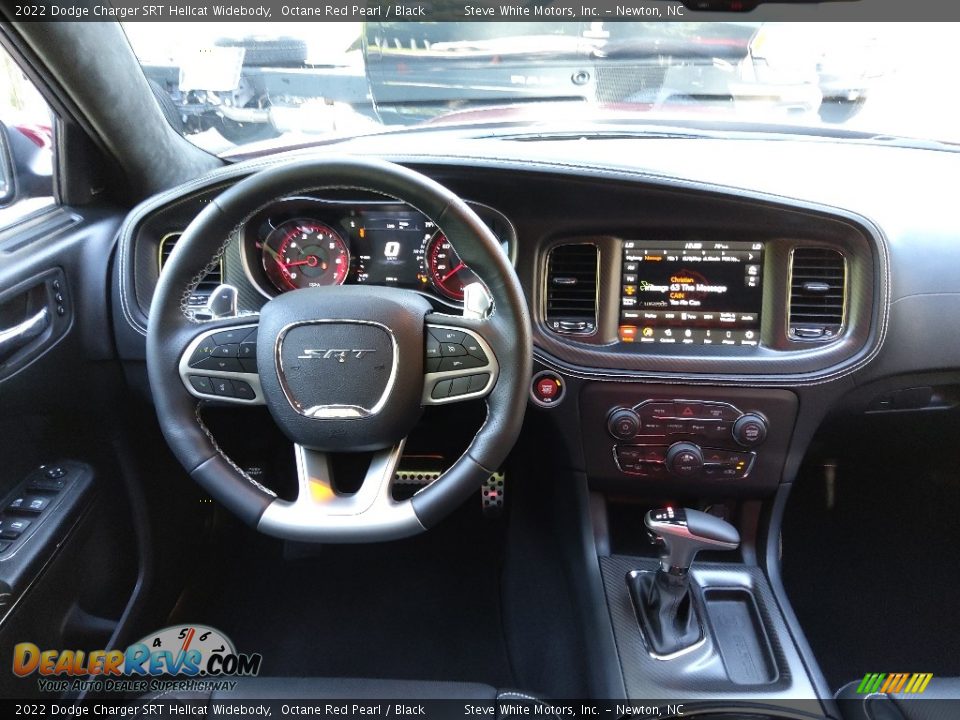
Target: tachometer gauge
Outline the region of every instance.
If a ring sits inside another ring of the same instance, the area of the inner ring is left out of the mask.
[[[443,233],[438,232],[428,240],[424,254],[424,261],[427,274],[432,285],[442,295],[450,299],[460,301],[464,300],[464,286],[477,281],[477,276],[464,264]]]
[[[267,237],[262,246],[262,263],[268,279],[281,291],[310,287],[340,285],[346,280],[350,265],[349,251],[345,242],[338,233],[325,224],[310,219],[293,219],[280,224]]]

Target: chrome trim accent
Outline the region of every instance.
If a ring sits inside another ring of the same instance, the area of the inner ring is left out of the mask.
[[[566,382],[558,373],[552,370],[543,370],[534,374],[531,380],[528,392],[531,401],[540,408],[552,408],[560,405],[560,404],[566,396]],[[560,390],[558,396],[553,402],[547,403],[542,402],[536,395],[535,390],[536,385],[539,379],[546,376],[553,378],[559,379]]]
[[[288,402],[298,414],[315,419],[356,419],[368,417],[378,414],[384,407],[395,385],[398,372],[398,345],[393,331],[385,325],[375,321],[355,319],[317,319],[291,323],[283,327],[275,340],[274,353],[279,383]],[[295,327],[318,324],[350,324],[374,326],[385,330],[390,337],[393,353],[391,372],[384,390],[378,401],[370,409],[357,405],[342,404],[320,405],[304,408],[294,397],[287,384],[281,354],[281,348],[285,335]]]
[[[202,342],[218,333],[235,329],[253,329],[258,327],[256,323],[247,325],[238,325],[213,329],[200,333],[191,341],[181,356],[178,369],[182,382],[189,393],[195,397],[202,399],[249,406],[265,404],[258,373],[219,371],[189,367],[189,360],[195,350]],[[206,394],[198,392],[189,381],[189,375],[199,375],[212,378],[235,379],[242,380],[249,384],[254,391],[255,397],[251,400],[227,397],[213,394]]]
[[[425,324],[428,334],[430,329],[441,329],[457,331],[469,336],[479,343],[488,359],[488,363],[483,366],[458,370],[430,372],[424,374],[424,386],[421,401],[422,405],[437,405],[448,404],[483,397],[489,393],[497,382],[499,371],[499,365],[492,349],[482,336],[470,329],[462,326],[431,324]],[[435,399],[430,396],[437,382],[483,373],[489,373],[490,377],[487,383],[481,390],[457,396]]]
[[[334,487],[328,455],[299,445],[295,446],[298,477],[298,496],[294,502],[276,499],[266,508],[257,525],[258,531],[280,538],[311,542],[362,542],[397,539],[425,531],[410,501],[395,502],[390,492],[405,443],[403,439],[395,446],[374,455],[361,487],[355,494],[339,494]]]
[[[49,326],[50,314],[47,307],[42,307],[37,313],[10,328],[0,331],[0,355],[19,349],[31,340],[41,335]]]
[[[235,317],[239,316],[238,303],[238,289],[231,284],[221,283],[210,293],[204,306],[193,311],[194,319],[204,321]]]
[[[493,305],[493,301],[482,282],[475,282],[464,286],[463,317],[468,319],[483,320],[488,316]]]

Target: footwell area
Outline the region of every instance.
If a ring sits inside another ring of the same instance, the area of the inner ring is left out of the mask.
[[[872,436],[872,442],[851,442],[839,457],[834,508],[828,509],[825,482],[819,468],[808,467],[797,482],[787,510],[783,534],[783,571],[789,596],[824,673],[834,689],[869,672],[931,672],[937,675],[960,675],[960,660],[956,653],[943,651],[960,637],[960,503],[960,473],[956,447],[942,445],[924,456],[940,459],[935,467],[909,462],[899,448],[911,447],[910,457],[922,457],[923,438],[890,437],[885,450],[882,436]]]
[[[478,505],[470,504],[428,534],[390,544],[285,548],[283,543],[238,527],[231,527],[227,537],[199,567],[195,581],[174,612],[171,622],[195,622],[211,625],[225,632],[242,652],[263,653],[262,675],[353,677],[471,681],[509,688],[514,684],[502,630],[499,599],[503,541],[500,523],[483,521]]]

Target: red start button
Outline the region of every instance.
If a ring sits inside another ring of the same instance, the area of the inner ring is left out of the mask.
[[[531,394],[534,401],[543,406],[547,406],[555,404],[560,401],[563,394],[564,386],[563,381],[559,376],[552,372],[543,372],[538,374],[534,377],[531,389]]]

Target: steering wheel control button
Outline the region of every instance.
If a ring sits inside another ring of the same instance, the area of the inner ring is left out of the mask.
[[[234,358],[239,356],[239,344],[228,344],[224,345],[218,345],[213,348],[212,356],[218,358]]]
[[[256,398],[256,394],[252,387],[246,382],[238,379],[234,379],[231,381],[233,389],[233,397],[244,400],[253,400]]]
[[[236,328],[219,332],[213,335],[211,339],[217,345],[227,345],[238,344],[244,341],[251,333],[250,328]]]
[[[481,373],[469,376],[470,381],[469,392],[478,392],[484,389],[490,380],[490,373]]]
[[[469,355],[480,360],[485,364],[488,362],[488,358],[479,344],[474,339],[467,337],[462,344]]]
[[[549,407],[555,405],[561,401],[564,395],[565,388],[565,384],[562,378],[552,371],[542,371],[534,376],[531,387],[531,397],[536,404],[545,407]]]
[[[213,387],[209,377],[196,375],[190,375],[189,380],[191,385],[197,392],[207,394],[213,394]]]
[[[451,381],[451,385],[450,396],[459,396],[468,394],[470,386],[470,376],[457,377]]]
[[[243,367],[238,359],[234,358],[211,357],[204,358],[201,362],[190,366],[200,369],[222,372],[243,372]]]
[[[641,424],[638,414],[633,410],[629,408],[617,408],[610,413],[607,424],[608,430],[613,437],[623,440],[628,440],[633,438],[639,433]]]
[[[472,331],[432,326],[428,325],[425,341],[425,371],[429,374],[444,374],[451,384],[448,393],[437,389],[438,379],[432,378],[435,384],[425,383],[422,404],[437,404],[447,401],[466,400],[480,395],[489,389],[490,379],[496,375],[497,368],[495,360],[491,360],[489,348],[481,337]],[[471,373],[470,370],[492,370],[482,373]]]
[[[666,466],[669,472],[678,477],[692,477],[700,474],[704,465],[701,449],[693,443],[679,442],[670,446],[666,455]]]
[[[231,380],[223,378],[212,378],[211,381],[214,394],[226,397],[234,397],[233,385]]]
[[[752,447],[762,444],[766,438],[767,434],[767,424],[765,419],[760,415],[753,413],[748,413],[739,418],[734,424],[732,430],[733,436],[737,443],[745,447]]]
[[[213,356],[216,345],[206,339],[196,348],[191,356],[188,364],[192,367],[201,367],[203,362]]]
[[[455,357],[465,355],[468,353],[462,345],[454,343],[447,343],[445,342],[440,344],[441,357]]]
[[[447,398],[450,394],[452,380],[441,380],[436,383],[431,393],[431,397],[436,400]]]
[[[446,343],[460,345],[465,338],[465,332],[444,328],[433,328],[430,332],[441,344]]]

